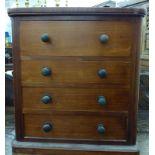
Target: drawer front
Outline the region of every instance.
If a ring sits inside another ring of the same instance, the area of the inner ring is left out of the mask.
[[[32,61],[22,61],[21,64],[21,73],[22,83],[26,85],[27,84],[40,84],[44,85],[49,86],[56,83],[69,84],[91,84],[95,83],[108,85],[111,84],[117,84],[126,85],[126,86],[130,84],[131,74],[131,66],[130,62],[105,61],[51,61],[47,60],[47,61],[42,60],[34,61],[36,60]],[[50,70],[50,74],[46,75],[43,73],[49,73]]]
[[[128,21],[22,21],[20,24],[20,45],[21,55],[30,55],[34,56],[38,55],[43,56],[43,55],[54,56],[130,56],[133,42],[134,39],[132,22]],[[101,43],[100,38],[102,34],[108,35],[108,40],[104,41],[104,37]],[[44,36],[45,37],[43,42],[41,39]],[[48,34],[48,36],[45,36],[43,34]]]
[[[37,113],[39,111],[48,111],[52,113],[52,111],[128,111],[128,106],[131,101],[130,100],[130,93],[128,89],[111,88],[99,89],[91,89],[71,88],[23,88],[23,93],[22,91],[23,97],[23,110],[24,112],[28,112],[33,111]]]
[[[120,140],[126,140],[127,138],[127,118],[123,116],[110,116],[98,115],[98,116],[91,114],[93,115],[77,115],[79,114],[73,115],[62,114],[60,115],[35,115],[27,114],[25,115],[24,116],[24,136],[26,137],[41,138],[62,139],[71,140],[99,140],[103,141]]]

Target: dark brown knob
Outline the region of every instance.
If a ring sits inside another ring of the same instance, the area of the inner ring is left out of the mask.
[[[49,40],[49,35],[47,33],[43,33],[45,34],[42,34],[41,39],[43,42],[48,42]]]
[[[48,122],[44,123],[42,128],[44,132],[48,132],[52,130],[53,128],[52,124],[50,123],[46,123]]]
[[[51,102],[52,101],[52,97],[48,95],[46,95],[42,97],[41,101],[45,104],[47,104]]]
[[[41,71],[42,75],[45,76],[50,76],[52,74],[52,70],[48,67],[44,67]]]
[[[104,106],[106,105],[106,100],[105,96],[100,96],[99,95],[98,100],[99,105]]]
[[[99,36],[101,37],[99,38],[101,43],[107,43],[109,39],[109,36],[107,34],[103,34]]]
[[[99,69],[97,73],[100,78],[105,78],[107,75],[107,71],[106,70],[101,68],[102,69]]]
[[[106,130],[105,129],[104,125],[102,124],[98,124],[97,127],[97,132],[101,134],[104,134]]]

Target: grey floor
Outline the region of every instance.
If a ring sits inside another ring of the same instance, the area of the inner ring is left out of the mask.
[[[139,110],[138,115],[138,126],[137,130],[138,134],[137,135],[137,139],[140,151],[140,155],[149,155],[149,114],[148,110]],[[14,127],[14,114],[13,107],[7,106],[6,109],[6,118],[5,123],[6,121],[5,136],[6,140],[4,141],[6,142],[5,146],[5,155],[12,155],[12,150],[11,145],[13,140],[15,136]]]

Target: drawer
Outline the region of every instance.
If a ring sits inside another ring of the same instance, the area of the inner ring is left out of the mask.
[[[20,22],[20,45],[21,55],[26,55],[37,56],[35,55],[46,56],[130,56],[134,38],[134,29],[131,21],[118,21],[112,20],[114,21],[24,21]],[[106,34],[109,38],[107,42],[101,44],[100,38],[102,34]],[[49,35],[45,37],[45,41],[48,36],[49,41],[46,42],[41,41],[41,38],[45,33]]]
[[[128,106],[131,101],[130,100],[130,92],[128,89],[110,88],[95,89],[67,88],[23,88],[22,94],[23,102],[23,111],[28,113],[28,112],[32,111],[36,113],[40,111],[48,111],[52,113],[52,111],[128,111]]]
[[[131,62],[107,61],[60,61],[40,60],[36,60],[30,61],[26,60],[21,62],[21,79],[23,84],[25,85],[30,84],[34,85],[35,84],[41,84],[47,86],[51,86],[56,83],[63,84],[82,84],[83,87],[85,83],[86,84],[93,84],[93,83],[109,85],[110,84],[121,84],[122,86],[126,85],[126,86],[130,84],[131,76]],[[47,73],[47,75],[44,74]]]
[[[47,115],[48,114],[40,115],[28,114],[24,115],[24,137],[34,138],[42,138],[55,139],[64,140],[62,139],[70,140],[74,140],[103,141],[122,140],[122,141],[127,139],[127,119],[125,116],[119,115],[110,116],[108,115],[95,115],[91,114],[79,115],[77,114],[73,115],[67,114],[61,114],[63,113],[59,114]]]

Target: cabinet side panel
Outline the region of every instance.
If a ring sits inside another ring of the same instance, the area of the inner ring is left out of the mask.
[[[141,25],[141,18],[135,18],[134,20],[133,18],[134,29],[134,33],[135,39],[133,40],[132,63],[133,73],[132,71],[131,88],[131,102],[129,108],[129,132],[128,136],[129,142],[130,144],[134,144],[136,143],[137,127],[137,113],[139,90],[139,68],[140,50],[140,43]]]
[[[13,44],[12,48],[13,52],[13,81],[14,93],[14,97],[15,113],[15,125],[16,135],[16,139],[19,140],[21,139],[23,134],[22,133],[23,129],[22,124],[22,114],[21,110],[22,106],[21,100],[22,92],[20,80],[21,79],[20,74],[20,55],[19,38],[19,28],[20,22],[17,17],[11,19],[12,21],[12,28]]]

